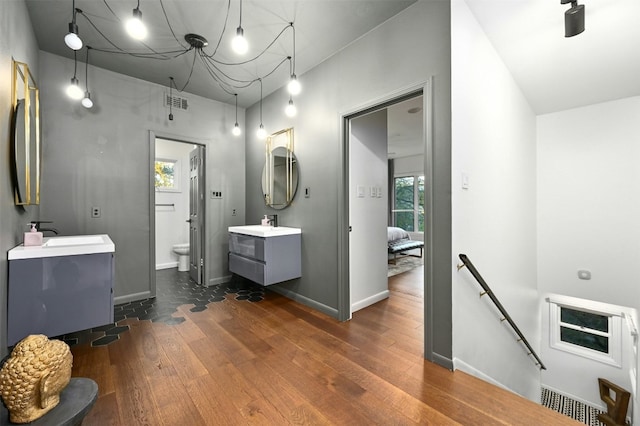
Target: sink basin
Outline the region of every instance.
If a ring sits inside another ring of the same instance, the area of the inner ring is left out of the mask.
[[[228,232],[268,238],[267,237],[301,234],[301,228],[281,227],[277,227],[257,225],[245,225],[243,226],[233,226],[228,228]]]
[[[104,243],[103,237],[99,235],[88,235],[84,236],[58,237],[52,237],[42,244],[47,247],[55,247],[77,245],[96,244],[100,244]]]
[[[42,246],[26,246],[20,245],[8,251],[8,260],[29,259],[62,256],[68,256],[89,254],[115,252],[115,245],[107,234],[95,235],[65,236],[45,238]]]

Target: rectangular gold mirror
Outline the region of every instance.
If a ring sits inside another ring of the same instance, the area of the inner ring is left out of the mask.
[[[40,163],[41,159],[40,130],[39,91],[27,64],[13,60],[12,99],[12,128],[10,145],[11,151],[12,175],[14,187],[15,205],[26,205],[39,204],[40,190]]]

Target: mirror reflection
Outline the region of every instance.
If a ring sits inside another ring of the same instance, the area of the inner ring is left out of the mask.
[[[290,205],[296,193],[298,184],[298,165],[296,157],[293,151],[293,129],[286,129],[268,137],[266,145],[265,163],[262,176],[262,188],[265,204],[270,207],[280,210]]]
[[[40,186],[40,160],[41,156],[40,143],[39,98],[39,92],[35,81],[29,70],[28,65],[14,60],[13,65],[12,99],[13,103],[11,154],[15,204],[22,205],[39,204]]]

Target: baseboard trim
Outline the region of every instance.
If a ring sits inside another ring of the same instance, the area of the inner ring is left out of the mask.
[[[338,318],[338,310],[329,306],[323,304],[311,299],[289,290],[285,289],[281,287],[273,286],[269,286],[268,289],[273,291],[295,301],[310,307],[319,311],[334,318]]]
[[[177,261],[175,262],[170,262],[158,264],[157,263],[155,269],[158,270],[160,270],[174,268],[178,267],[178,263]]]
[[[144,291],[146,292],[135,293],[127,295],[114,297],[114,303],[115,305],[132,302],[135,301],[147,299],[151,297],[151,295],[150,291]]]
[[[441,366],[442,367],[446,368],[451,371],[455,370],[454,369],[454,365],[453,361],[449,358],[439,354],[433,352],[432,357],[432,362]]]
[[[514,391],[500,382],[489,376],[458,358],[454,358],[453,362],[454,370],[459,370],[466,373],[492,384],[496,386],[509,391],[518,394]]]
[[[380,301],[389,298],[390,293],[388,289],[381,292],[354,303],[351,306],[351,311],[352,313],[367,307]]]
[[[232,275],[228,275],[223,277],[211,278],[209,279],[209,283],[206,287],[210,286],[222,284],[230,281],[232,277]]]

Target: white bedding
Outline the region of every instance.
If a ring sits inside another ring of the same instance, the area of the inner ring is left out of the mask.
[[[388,227],[388,242],[391,242],[404,239],[410,239],[409,235],[406,231],[401,228],[395,227]]]

